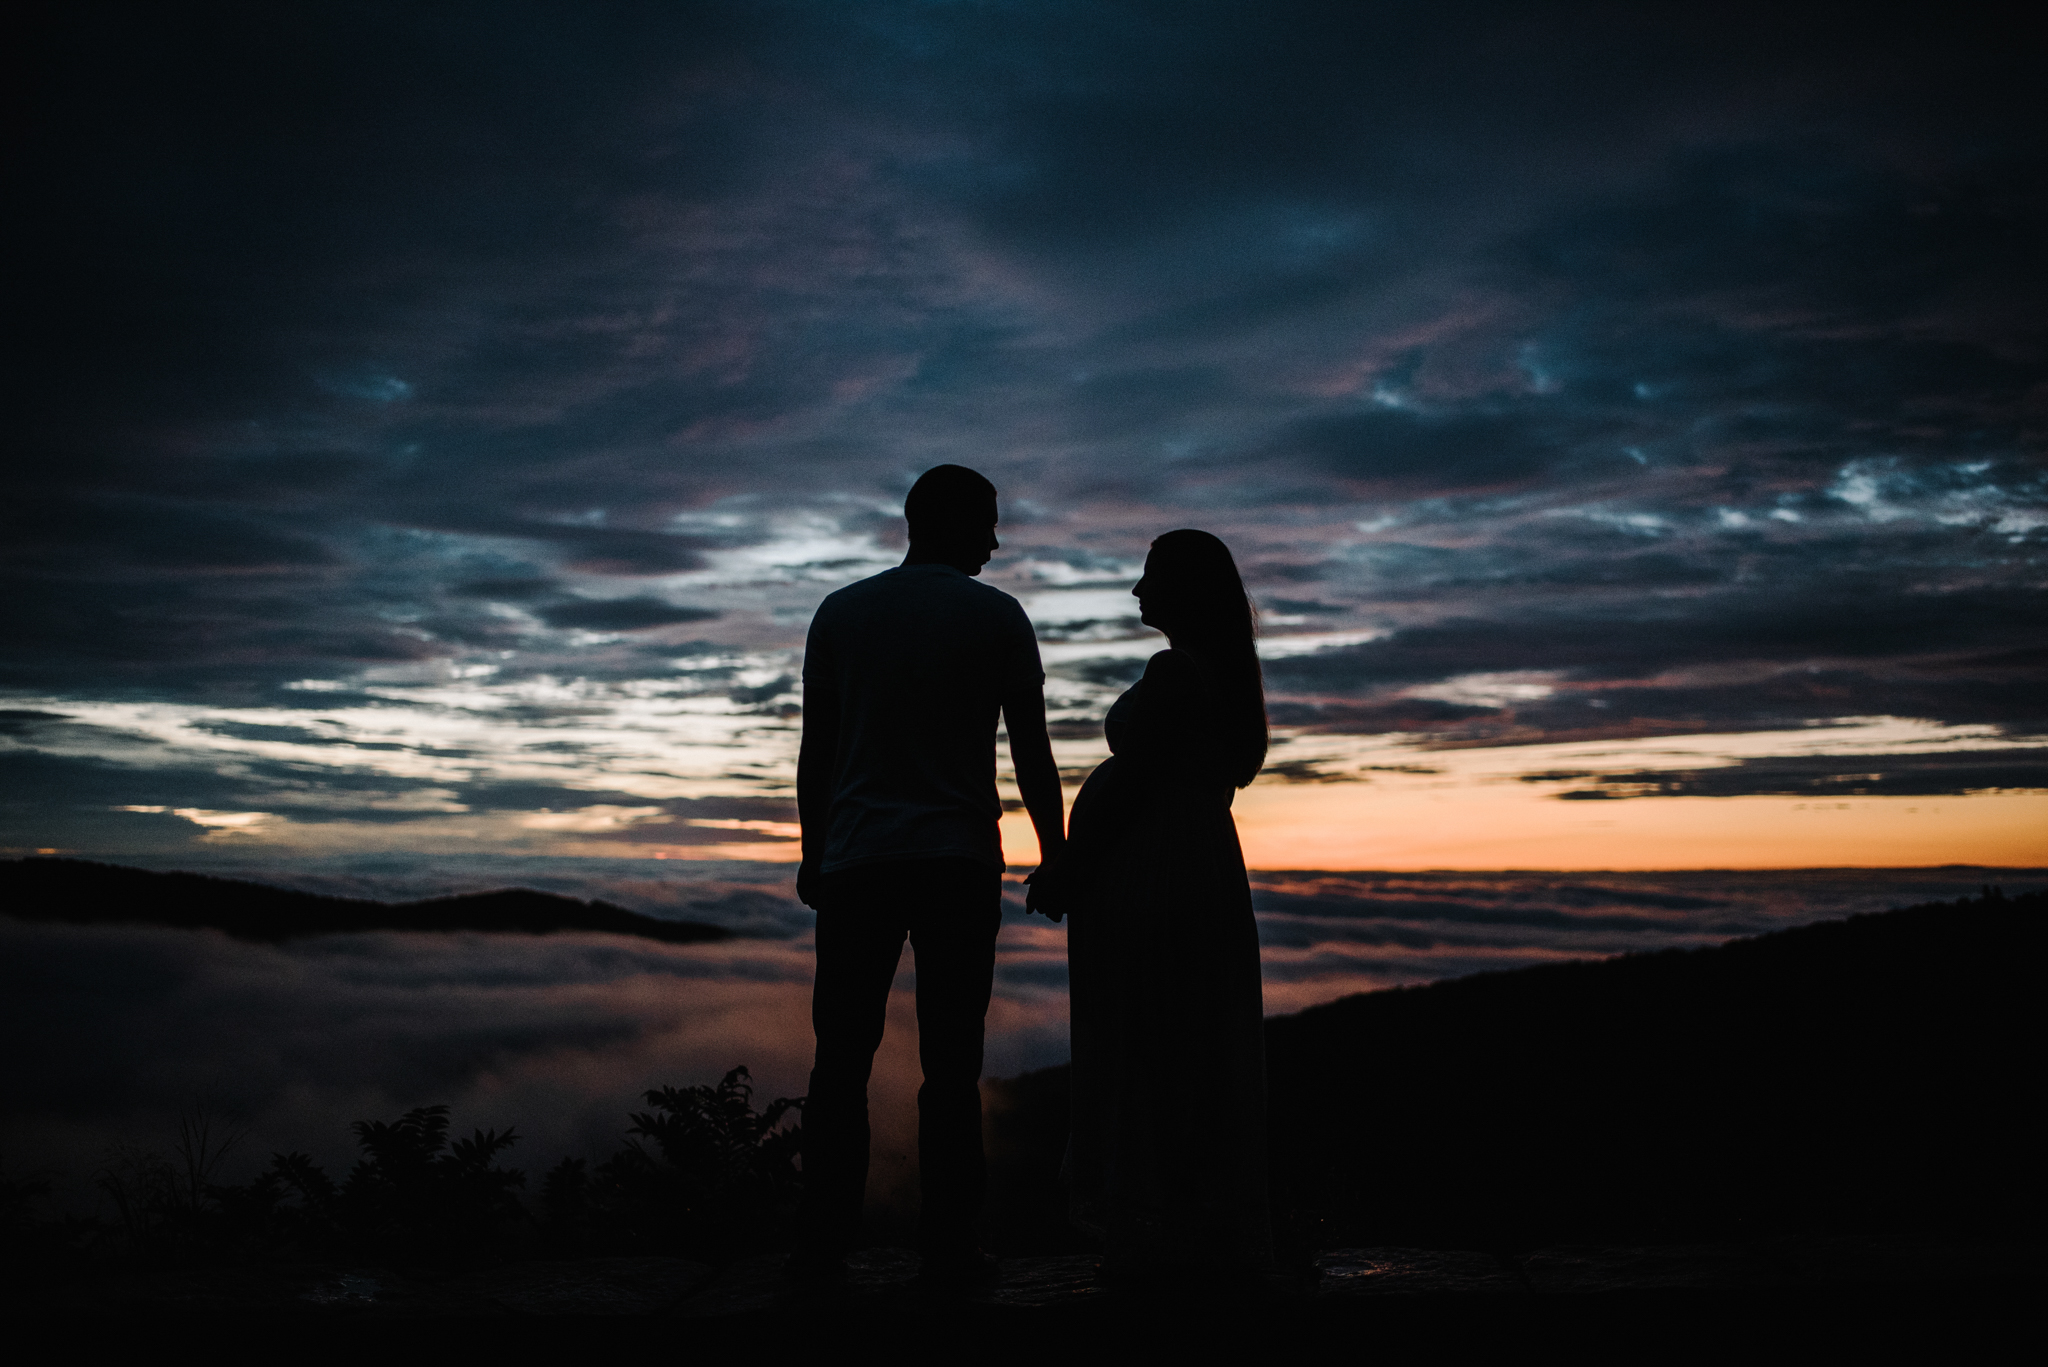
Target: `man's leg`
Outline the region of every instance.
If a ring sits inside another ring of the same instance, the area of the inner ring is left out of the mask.
[[[980,1081],[985,1017],[991,996],[995,942],[1000,923],[1001,874],[998,870],[963,860],[935,861],[921,869],[908,909],[917,970],[917,1008],[923,1081],[919,1094],[919,1143],[922,1198],[919,1245],[927,1258],[952,1259],[973,1252],[986,1182],[981,1129]]]
[[[812,1012],[816,1051],[804,1113],[802,1253],[813,1262],[843,1258],[857,1240],[870,1152],[867,1090],[874,1054],[883,1037],[888,996],[907,931],[899,897],[883,869],[863,869],[828,876],[816,925],[816,960]]]

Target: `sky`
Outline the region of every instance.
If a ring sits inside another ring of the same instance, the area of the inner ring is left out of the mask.
[[[1715,941],[1821,917],[2042,882],[2048,861],[2048,266],[2048,145],[2033,48],[1998,10],[1784,4],[754,3],[63,5],[26,26],[12,153],[8,495],[0,504],[0,855],[54,853],[394,898],[520,883],[731,926],[722,946],[384,933],[264,946],[151,927],[0,926],[14,1073],[0,1138],[33,1164],[77,1162],[210,1099],[266,1144],[344,1158],[347,1122],[447,1100],[459,1126],[519,1123],[530,1151],[605,1153],[636,1090],[752,1066],[768,1096],[802,1089],[809,916],[790,897],[802,637],[822,595],[901,559],[903,493],[933,463],[971,464],[1000,487],[1002,548],[986,573],[1039,627],[1058,756],[1071,790],[1102,757],[1101,714],[1158,647],[1128,596],[1152,536],[1193,525],[1230,543],[1260,607],[1274,744],[1268,771],[1236,800],[1261,922],[1268,1011],[1492,968]],[[1003,1075],[1065,1057],[1062,932],[1011,907],[1003,934],[989,1071]],[[876,1112],[902,1120],[916,1076],[907,997],[896,996]],[[1036,855],[1015,811],[1004,828],[1013,866]]]
[[[2043,548],[2047,541],[2044,116],[2024,50],[1970,10],[1895,21],[1823,6],[765,3],[73,6],[45,16],[17,152],[19,334],[6,522],[0,848],[158,861],[227,850],[276,867],[354,853],[791,860],[802,632],[821,595],[900,559],[902,493],[932,463],[970,463],[1000,486],[1003,547],[986,578],[1022,599],[1043,636],[1061,763],[1075,784],[1102,755],[1100,715],[1155,648],[1127,596],[1151,536],[1198,525],[1229,541],[1263,610],[1274,760],[1237,808],[1251,863],[1271,869],[1725,868],[2048,863]],[[1027,822],[1010,817],[1010,859],[1033,859]]]

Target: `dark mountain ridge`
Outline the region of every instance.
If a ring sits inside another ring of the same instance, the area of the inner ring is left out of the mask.
[[[1823,922],[1706,948],[1543,966],[1355,997],[1268,1023],[1277,1172],[1296,1223],[1341,1236],[1367,1230],[1524,1247],[1567,1240],[1667,1240],[1817,1229],[1866,1235],[2015,1234],[2037,1228],[2042,1196],[2031,1114],[2040,1047],[2040,988],[2048,894],[2006,898],[1988,891],[1983,897]]]
[[[2033,1237],[2044,1211],[2032,1108],[2039,1070],[2042,968],[2048,893],[2008,898],[1986,896],[1814,924],[1710,947],[1532,967],[1354,996],[1266,1023],[1275,1200],[1285,1239],[1299,1250],[1353,1244],[1513,1250],[1570,1242],[1648,1243],[1820,1233],[1875,1237]],[[1033,1229],[1026,1242],[1060,1245],[1055,1178],[1066,1122],[1066,1068],[989,1084],[997,1218]]]
[[[272,942],[323,934],[388,930],[437,932],[474,931],[540,935],[564,931],[608,932],[672,943],[700,943],[732,938],[725,928],[698,922],[660,920],[599,900],[585,901],[527,889],[509,889],[396,903],[328,896],[184,872],[161,873],[88,861],[54,858],[0,860],[0,914],[19,920],[73,924],[144,924],[188,929],[215,928],[244,941]]]

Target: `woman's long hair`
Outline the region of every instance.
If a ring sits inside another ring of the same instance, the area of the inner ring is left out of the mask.
[[[1160,620],[1176,649],[1187,648],[1211,667],[1222,695],[1230,776],[1237,787],[1247,786],[1262,768],[1268,745],[1263,680],[1255,645],[1257,614],[1226,544],[1204,530],[1180,529],[1165,534],[1153,541],[1146,568],[1149,593],[1161,608]]]

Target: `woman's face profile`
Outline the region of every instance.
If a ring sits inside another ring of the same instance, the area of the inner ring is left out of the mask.
[[[1165,595],[1160,591],[1162,587],[1161,577],[1157,574],[1153,556],[1148,554],[1143,573],[1131,592],[1139,601],[1141,623],[1157,630],[1167,630],[1163,620]]]

